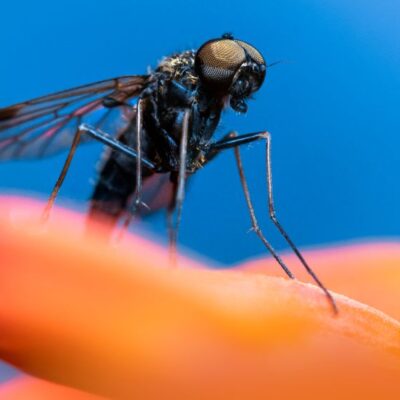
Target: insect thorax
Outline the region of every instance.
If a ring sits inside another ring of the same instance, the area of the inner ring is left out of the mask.
[[[174,54],[170,56],[163,58],[157,67],[156,72],[166,73],[170,78],[183,84],[188,87],[194,87],[198,82],[198,76],[194,73],[195,51],[193,50],[189,50],[181,53]]]

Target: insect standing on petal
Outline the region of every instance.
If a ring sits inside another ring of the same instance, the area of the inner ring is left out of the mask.
[[[121,218],[126,218],[125,225],[129,223],[131,216],[143,215],[165,207],[168,213],[171,249],[175,249],[187,179],[225,149],[234,149],[253,229],[269,251],[290,278],[294,276],[264,236],[258,224],[252,204],[239,153],[239,146],[262,139],[266,144],[266,174],[270,217],[308,272],[325,293],[335,313],[337,309],[333,298],[306,262],[276,218],[272,194],[272,178],[270,158],[270,134],[264,131],[238,135],[232,131],[219,140],[213,138],[224,108],[229,107],[239,113],[247,113],[247,99],[262,86],[268,67],[261,53],[250,44],[225,33],[221,38],[209,40],[196,51],[191,50],[165,57],[153,72],[146,75],[121,77],[84,86],[31,100],[0,110],[0,160],[39,158],[69,149],[67,159],[51,194],[43,218],[47,218],[68,170],[76,149],[80,143],[96,140],[107,146],[106,152],[90,202],[88,219],[101,218],[112,230]]]

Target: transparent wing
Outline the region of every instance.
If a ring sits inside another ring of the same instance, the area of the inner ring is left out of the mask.
[[[57,153],[69,147],[80,124],[84,122],[104,131],[111,135],[119,135],[129,124],[134,114],[134,109],[130,101],[139,95],[149,80],[149,76],[126,76],[99,82],[60,92],[17,104],[0,110],[0,160],[39,158]],[[81,143],[91,139],[82,135]]]

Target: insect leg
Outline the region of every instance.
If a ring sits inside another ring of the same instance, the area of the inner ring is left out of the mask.
[[[79,128],[83,133],[87,134],[96,140],[113,149],[135,160],[136,160],[138,156],[137,152],[133,149],[110,135],[87,124],[81,124]],[[141,164],[145,167],[156,172],[158,169],[155,164],[146,158],[141,155]]]
[[[136,212],[141,205],[147,208],[149,207],[145,203],[141,202],[142,190],[142,183],[143,179],[142,172],[142,147],[141,143],[142,139],[142,129],[143,125],[142,120],[143,116],[142,105],[142,101],[140,98],[137,103],[136,132],[136,168],[135,181],[136,179],[135,191],[133,197],[133,201],[123,222],[119,235],[121,237],[128,228],[132,221],[135,216]]]
[[[78,129],[74,137],[68,154],[60,174],[55,184],[44,209],[42,214],[41,219],[44,223],[48,219],[49,215],[54,203],[60,189],[63,183],[69,168],[77,147],[82,133],[81,129]]]
[[[298,258],[303,266],[307,272],[317,284],[325,294],[328,300],[331,304],[334,314],[338,314],[338,309],[336,303],[331,294],[325,286],[318,277],[311,267],[310,267],[297,247],[288,235],[286,231],[281,224],[277,218],[274,204],[273,193],[272,177],[271,156],[271,136],[269,132],[265,132],[266,138],[266,166],[267,180],[268,194],[269,214],[272,221]]]
[[[174,215],[176,208],[177,186],[177,180],[175,175],[171,175],[173,186],[173,194],[170,203],[167,208],[167,225],[168,235],[169,247],[170,259],[171,265],[176,265],[177,262],[176,251],[177,234],[175,231],[174,219]]]
[[[239,150],[239,145],[235,143],[234,149],[241,182],[249,212],[253,229],[268,250],[278,263],[288,276],[289,278],[293,279],[295,278],[293,274],[286,265],[269,242],[265,237],[259,225],[256,217],[254,208],[252,202],[246,178],[244,174],[244,170]]]
[[[132,216],[141,204],[142,188],[142,147],[141,143],[142,139],[142,119],[143,115],[142,110],[142,101],[143,100],[139,99],[137,105],[136,130],[136,151],[137,155],[136,160],[136,187],[134,197],[134,208],[131,212]]]
[[[220,141],[214,144],[211,148],[212,156],[215,156],[214,152],[229,148],[234,148],[240,176],[247,203],[249,209],[253,227],[257,234],[280,265],[290,277],[294,277],[282,261],[276,254],[264,237],[261,232],[256,219],[248,188],[247,182],[244,174],[243,167],[238,146],[257,140],[262,139],[266,139],[266,163],[267,185],[268,195],[269,215],[272,221],[300,261],[308,273],[325,294],[332,307],[334,314],[338,313],[337,306],[333,297],[306,261],[277,218],[273,199],[272,180],[271,155],[271,136],[269,132],[265,131],[242,135],[238,136],[235,132],[229,134]]]
[[[68,154],[60,174],[56,182],[50,195],[42,215],[42,221],[46,221],[48,218],[51,210],[68,171],[78,145],[82,134],[86,134],[108,146],[126,155],[131,158],[138,159],[137,152],[106,133],[96,129],[86,124],[81,124],[78,129],[74,137]],[[150,161],[142,157],[141,158],[141,163],[148,168],[152,170],[156,170],[156,166]]]
[[[182,135],[180,144],[179,163],[179,168],[175,192],[175,198],[168,210],[169,241],[170,253],[173,265],[176,264],[176,249],[177,239],[181,218],[183,202],[184,201],[186,177],[186,169],[187,149],[189,125],[190,110],[186,110],[184,114],[182,128]],[[176,209],[176,214],[175,225],[173,219],[173,213]]]
[[[231,148],[239,146],[256,141],[256,140],[265,139],[266,137],[266,132],[257,132],[239,135],[235,132],[231,132],[226,135],[219,141],[212,144],[209,151],[212,156],[222,150]]]

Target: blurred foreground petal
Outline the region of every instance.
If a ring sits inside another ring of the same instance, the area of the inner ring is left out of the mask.
[[[75,389],[34,378],[23,377],[15,379],[0,385],[0,400],[100,400],[105,399],[100,397],[82,392]]]
[[[15,199],[2,199],[0,206],[0,356],[14,365],[36,376],[112,398],[127,399],[247,399],[322,398],[326,399],[369,398],[397,398],[400,394],[400,326],[398,321],[375,309],[342,296],[335,296],[341,313],[338,318],[333,318],[324,296],[314,286],[269,276],[262,272],[208,270],[182,257],[181,262],[185,268],[168,268],[168,258],[163,249],[140,238],[130,237],[123,246],[109,247],[95,234],[85,240],[79,229],[82,225],[82,217],[65,211],[55,210],[50,224],[40,229],[30,224],[26,218],[10,219],[10,212],[38,216],[43,206]],[[389,282],[382,280],[380,284],[382,292]],[[398,304],[400,297],[398,293],[392,300]],[[339,267],[351,270],[352,264]],[[381,263],[369,268],[383,268]]]

